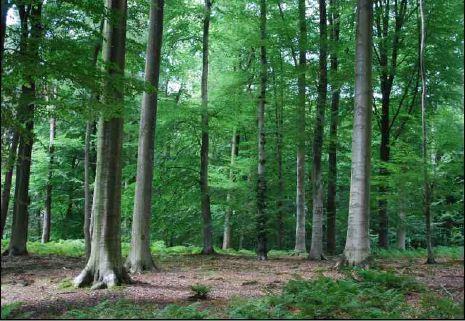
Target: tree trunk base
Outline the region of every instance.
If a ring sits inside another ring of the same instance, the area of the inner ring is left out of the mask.
[[[28,251],[26,249],[22,250],[21,250],[14,248],[10,248],[6,250],[2,253],[2,256],[26,256],[28,255]]]
[[[311,260],[316,261],[327,260],[325,256],[321,253],[322,254],[318,253],[312,253],[311,250],[308,256],[308,259]]]
[[[201,252],[202,255],[211,255],[216,254],[213,248],[203,248]]]
[[[95,271],[92,269],[85,268],[74,280],[73,283],[76,288],[84,287],[92,284],[91,289],[92,290],[102,289],[107,288],[111,288],[115,286],[120,285],[123,283],[130,284],[131,280],[129,276],[124,268],[122,269],[122,273],[123,274],[119,275],[114,271],[110,269],[108,270],[99,270]]]
[[[334,267],[335,269],[339,271],[343,269],[345,267],[358,267],[364,269],[368,269],[370,265],[371,261],[371,257],[369,257],[365,259],[360,262],[356,262],[348,260],[346,256],[342,255],[339,259]]]
[[[432,257],[428,257],[425,263],[428,264],[435,264],[438,262]]]
[[[261,261],[265,261],[268,260],[267,255],[262,254],[258,254],[257,256],[257,260]]]
[[[161,270],[158,267],[155,263],[151,255],[149,255],[149,256],[142,259],[138,259],[132,258],[129,256],[124,265],[127,272],[133,274],[137,273],[141,273],[150,271],[154,271],[157,272]]]

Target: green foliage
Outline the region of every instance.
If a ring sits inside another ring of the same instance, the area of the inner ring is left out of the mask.
[[[377,257],[387,259],[415,258],[425,258],[427,254],[426,249],[419,248],[415,249],[402,250],[394,249],[384,249],[376,248],[374,251],[374,255]],[[451,247],[443,246],[439,246],[434,248],[434,252],[437,257],[442,257],[446,258],[450,260],[456,260],[463,259],[464,255],[464,248],[461,246]]]
[[[427,319],[463,319],[464,315],[464,308],[463,304],[457,304],[453,301],[449,299],[445,298],[438,298],[437,295],[427,294],[422,297],[420,302],[421,308],[418,318]]]
[[[234,299],[229,308],[230,318],[261,319],[271,318],[326,319],[388,319],[435,316],[446,318],[455,318],[464,314],[457,303],[447,299],[438,300],[432,308],[422,304],[420,309],[408,304],[406,294],[415,291],[423,291],[413,280],[386,272],[370,271],[356,271],[357,279],[346,279],[336,280],[322,276],[315,280],[310,281],[302,280],[291,280],[285,287],[281,295],[273,296],[267,296],[254,300]],[[431,294],[425,294],[424,301],[436,297]]]
[[[21,307],[22,303],[20,302],[15,302],[13,303],[1,305],[1,319],[8,319],[14,311]]]
[[[206,299],[211,289],[209,286],[200,284],[194,284],[196,285],[191,285],[191,291],[194,293],[194,297],[200,299]]]
[[[153,318],[153,316],[158,307],[155,303],[139,303],[135,304],[134,302],[127,300],[119,300],[115,301],[105,300],[94,306],[72,309],[64,313],[61,317],[65,318],[80,319],[99,319],[103,318],[108,319],[144,319]]]
[[[208,309],[199,310],[200,305],[199,303],[196,303],[186,306],[174,304],[170,304],[161,310],[154,314],[154,318],[178,319],[201,319],[212,318],[213,316],[209,313]]]

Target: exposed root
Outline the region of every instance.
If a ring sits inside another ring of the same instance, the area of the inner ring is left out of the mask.
[[[334,267],[334,269],[335,269],[339,271],[343,269],[343,268],[347,266],[354,267],[358,267],[364,269],[369,269],[370,264],[372,260],[371,261],[371,257],[369,257],[362,261],[358,263],[349,261],[343,253],[340,258],[337,261]]]
[[[131,279],[124,268],[122,274],[119,278],[114,271],[110,271],[100,274],[100,276],[96,281],[94,278],[95,272],[87,268],[86,268],[74,279],[73,283],[76,288],[84,287],[92,284],[91,289],[92,290],[102,289],[107,288],[111,288],[118,285],[122,283],[131,283]]]
[[[28,251],[26,249],[24,250],[19,250],[13,247],[14,248],[9,248],[5,250],[2,254],[2,256],[24,256],[28,255]]]
[[[129,256],[124,266],[128,273],[135,274],[137,273],[140,274],[144,272],[159,272],[160,270],[158,266],[155,263],[152,257],[150,255],[150,258],[147,258],[144,263],[142,260],[138,260],[134,262],[133,261]]]
[[[257,260],[262,261],[266,261],[268,259],[266,254],[260,254],[258,255],[257,256]]]

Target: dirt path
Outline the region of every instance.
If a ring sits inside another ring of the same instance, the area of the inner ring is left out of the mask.
[[[87,289],[75,289],[70,286],[70,281],[78,274],[85,263],[83,259],[57,256],[42,256],[32,255],[28,257],[2,257],[1,292],[1,301],[2,305],[14,302],[23,302],[21,310],[32,312],[31,317],[35,318],[52,313],[58,313],[81,306],[93,306],[105,299],[114,299],[123,298],[140,302],[150,302],[160,306],[170,303],[188,301],[191,295],[190,285],[201,284],[211,286],[210,303],[223,304],[235,296],[243,297],[256,297],[272,293],[277,293],[288,280],[297,278],[312,279],[319,275],[329,276],[333,278],[340,278],[344,276],[332,269],[335,261],[311,262],[301,257],[289,257],[272,259],[266,262],[260,262],[251,257],[221,256],[182,255],[160,258],[159,263],[163,271],[156,273],[149,273],[132,276],[134,284],[110,290],[91,291]],[[463,261],[453,262],[443,262],[434,266],[426,266],[420,262],[401,260],[394,262],[378,262],[379,267],[387,270],[394,269],[399,273],[413,275],[421,282],[439,292],[444,291],[456,300],[463,300]]]

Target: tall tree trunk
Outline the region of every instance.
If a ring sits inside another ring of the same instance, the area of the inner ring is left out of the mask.
[[[124,74],[126,31],[126,19],[127,5],[126,0],[107,0],[106,8],[112,14],[105,19],[104,36],[103,59],[107,69],[107,77],[104,82],[103,101],[110,115],[102,113],[99,121],[98,130],[97,162],[94,195],[92,209],[92,234],[91,253],[86,266],[74,281],[75,286],[81,287],[93,283],[93,288],[111,287],[129,279],[123,266],[121,251],[120,223],[121,219],[121,177],[122,173],[121,160],[123,129],[123,110],[124,94],[122,88],[121,79]]]
[[[222,248],[223,250],[231,248],[231,226],[232,228],[231,220],[231,216],[233,215],[231,191],[228,191],[227,196],[227,203],[228,209],[226,210],[225,217],[223,239],[223,243]],[[234,170],[233,168],[235,164],[235,160],[238,155],[238,150],[239,136],[234,128],[231,140],[231,148],[230,167],[231,165],[229,176],[230,181],[233,182],[235,181],[234,174]]]
[[[330,23],[330,37],[332,49],[330,60],[331,78],[331,89],[332,93],[331,104],[330,131],[330,137],[328,155],[329,160],[328,173],[327,208],[327,217],[326,232],[327,250],[328,254],[334,255],[336,251],[336,213],[337,209],[336,204],[337,180],[337,158],[338,136],[337,137],[340,93],[340,85],[337,78],[338,68],[338,60],[337,49],[334,48],[339,41],[339,25],[340,27],[339,17],[338,0],[330,0],[330,13],[329,17]]]
[[[51,220],[52,210],[52,176],[53,172],[54,152],[54,145],[56,126],[56,120],[52,117],[50,120],[49,151],[48,149],[49,157],[49,164],[47,182],[46,188],[45,211],[43,219],[42,232],[42,237],[41,239],[42,243],[46,243],[50,241]]]
[[[5,225],[8,212],[10,195],[11,191],[11,187],[13,174],[17,153],[19,136],[17,130],[12,130],[11,142],[10,146],[9,153],[6,165],[6,171],[5,176],[1,198],[1,232],[0,239],[4,238],[3,237],[3,233]]]
[[[91,172],[95,173],[95,153],[91,153],[91,149],[95,152],[95,148],[91,147],[91,143],[92,135],[95,134],[96,127],[96,123],[91,115],[91,119],[86,122],[84,157],[84,219],[83,230],[85,242],[85,252],[86,260],[89,260],[91,249],[91,237],[92,233],[90,229],[91,225],[92,201],[92,193],[90,185],[91,179]],[[92,57],[92,66],[96,68],[99,54],[102,48],[102,38],[99,36],[94,45]],[[92,103],[99,100],[99,93],[95,90],[91,92],[90,101]],[[104,20],[102,17],[99,30],[101,35],[103,32]]]
[[[352,140],[352,158],[351,179],[349,203],[348,227],[344,255],[345,259],[349,265],[360,265],[370,256],[369,224],[371,153],[371,126],[372,104],[372,23],[373,15],[372,0],[357,0],[356,38],[355,79],[355,104]]]
[[[8,250],[6,252],[10,255],[26,255],[27,253],[28,218],[29,192],[29,186],[33,140],[34,115],[36,92],[35,76],[28,73],[24,76],[28,84],[23,85],[18,109],[18,117],[25,126],[20,133],[18,152],[18,160],[16,172],[15,193],[12,228],[11,237]],[[21,24],[20,54],[34,62],[39,63],[39,58],[38,52],[39,46],[39,40],[41,36],[41,25],[42,1],[34,1],[26,11],[25,5],[18,5]],[[28,44],[28,20],[31,25],[30,36],[31,40]]]
[[[420,57],[420,69],[422,84],[421,104],[422,118],[422,147],[423,169],[424,190],[423,211],[425,219],[427,255],[427,263],[432,264],[436,263],[433,252],[431,237],[431,188],[428,169],[427,133],[426,112],[426,103],[427,91],[425,63],[425,48],[426,26],[424,8],[424,0],[420,0],[420,4],[421,32]]]
[[[210,254],[214,253],[213,244],[213,231],[210,206],[210,199],[208,181],[208,156],[209,152],[208,105],[208,73],[209,35],[209,30],[211,10],[211,0],[205,0],[204,18],[203,25],[203,55],[202,68],[201,91],[202,106],[201,125],[202,131],[200,159],[201,157],[200,170],[200,180],[201,202],[201,206],[203,222],[203,245],[202,254]]]
[[[139,135],[136,184],[131,239],[131,248],[126,263],[128,270],[134,273],[154,269],[155,265],[150,250],[150,227],[152,208],[152,194],[153,174],[154,152],[156,120],[158,91],[160,68],[160,59],[163,30],[163,12],[164,0],[151,0],[149,36],[146,50],[145,81],[153,87],[151,92],[144,92],[142,102]]]
[[[278,237],[277,244],[279,249],[282,249],[284,246],[284,214],[285,216],[283,200],[285,191],[284,190],[283,159],[282,151],[283,149],[283,134],[282,130],[283,126],[283,95],[284,95],[282,86],[280,86],[280,100],[276,105],[275,115],[276,121],[276,156],[277,164],[278,186],[277,212],[278,233]]]
[[[305,4],[305,0],[299,0],[298,4],[299,10],[299,65],[297,69],[298,73],[298,87],[297,122],[297,166],[296,170],[297,174],[296,191],[296,229],[295,252],[300,253],[306,252],[305,203],[305,118],[306,84],[305,74],[306,70],[307,35],[306,21],[305,16],[306,9]]]
[[[399,220],[397,228],[397,248],[401,250],[405,250],[406,248],[406,217],[405,208],[404,197],[403,195],[399,195],[399,208],[398,213],[399,211],[398,218]]]
[[[267,246],[267,234],[266,227],[267,223],[266,210],[266,189],[265,166],[266,157],[265,150],[265,114],[267,71],[266,44],[266,0],[261,0],[260,3],[260,90],[258,102],[257,118],[258,122],[258,147],[257,192],[257,258],[260,260],[266,260],[268,251]]]
[[[1,0],[1,8],[0,29],[0,44],[1,48],[0,55],[0,74],[3,75],[3,62],[4,48],[6,29],[6,23],[7,13],[10,6],[10,4],[8,0]]]
[[[326,13],[326,4],[325,0],[319,0],[320,30],[319,76],[318,91],[318,99],[314,131],[313,150],[313,157],[312,180],[313,186],[312,190],[313,194],[313,209],[312,232],[311,248],[309,258],[313,260],[320,260],[323,256],[323,184],[321,160],[323,143],[324,125],[324,121],[326,105],[327,85],[327,48]]]

